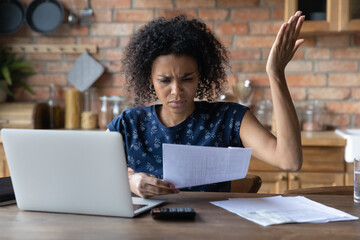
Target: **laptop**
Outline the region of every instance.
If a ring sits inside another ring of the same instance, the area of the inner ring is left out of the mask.
[[[131,195],[128,179],[126,159],[122,136],[117,132],[93,131],[47,130],[13,129],[1,129],[1,135],[13,185],[16,201],[19,209],[24,210],[52,212],[110,216],[121,217],[134,217],[164,202],[163,200],[138,198]]]

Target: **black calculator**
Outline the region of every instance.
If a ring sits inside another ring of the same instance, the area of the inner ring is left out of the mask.
[[[151,215],[154,219],[173,220],[191,220],[195,218],[196,214],[195,210],[192,208],[153,208],[150,213]]]

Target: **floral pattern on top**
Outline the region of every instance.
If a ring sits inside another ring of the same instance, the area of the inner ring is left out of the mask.
[[[154,175],[159,178],[163,178],[162,153],[162,143],[169,143],[203,146],[230,147],[243,147],[239,134],[242,119],[248,107],[236,103],[228,102],[216,102],[196,101],[194,111],[188,118],[178,125],[171,127],[165,127],[159,120],[155,110],[161,105],[134,107],[126,110],[117,117],[107,126],[110,131],[116,131],[121,133],[123,137],[127,158],[128,166],[132,168],[135,172],[143,172]],[[181,190],[198,191],[206,191],[225,192],[230,191],[230,181],[221,183],[211,184],[188,188]]]

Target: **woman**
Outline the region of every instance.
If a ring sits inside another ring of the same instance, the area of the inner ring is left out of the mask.
[[[162,18],[152,21],[139,30],[131,39],[125,51],[122,62],[127,81],[134,90],[136,102],[142,104],[158,100],[161,104],[131,108],[125,111],[108,125],[109,131],[118,131],[123,135],[127,156],[130,187],[132,192],[144,198],[179,192],[172,183],[162,180],[162,143],[170,143],[226,147],[231,146],[252,148],[255,157],[265,162],[288,171],[298,171],[302,164],[301,140],[298,119],[287,87],[284,69],[304,40],[297,40],[304,18],[299,11],[283,24],[271,49],[266,68],[269,79],[274,108],[277,138],[261,125],[247,107],[235,103],[219,102],[210,102],[221,93],[226,82],[226,70],[228,59],[226,50],[207,28],[205,24],[195,19],[189,20],[182,16],[167,20]],[[230,182],[223,182],[195,187],[184,190],[207,191],[230,191]],[[194,101],[195,98],[209,101]]]

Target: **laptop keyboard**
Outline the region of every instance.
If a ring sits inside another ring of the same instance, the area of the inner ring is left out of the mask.
[[[133,207],[134,211],[135,211],[143,207],[147,206],[148,205],[140,204],[133,204]]]

